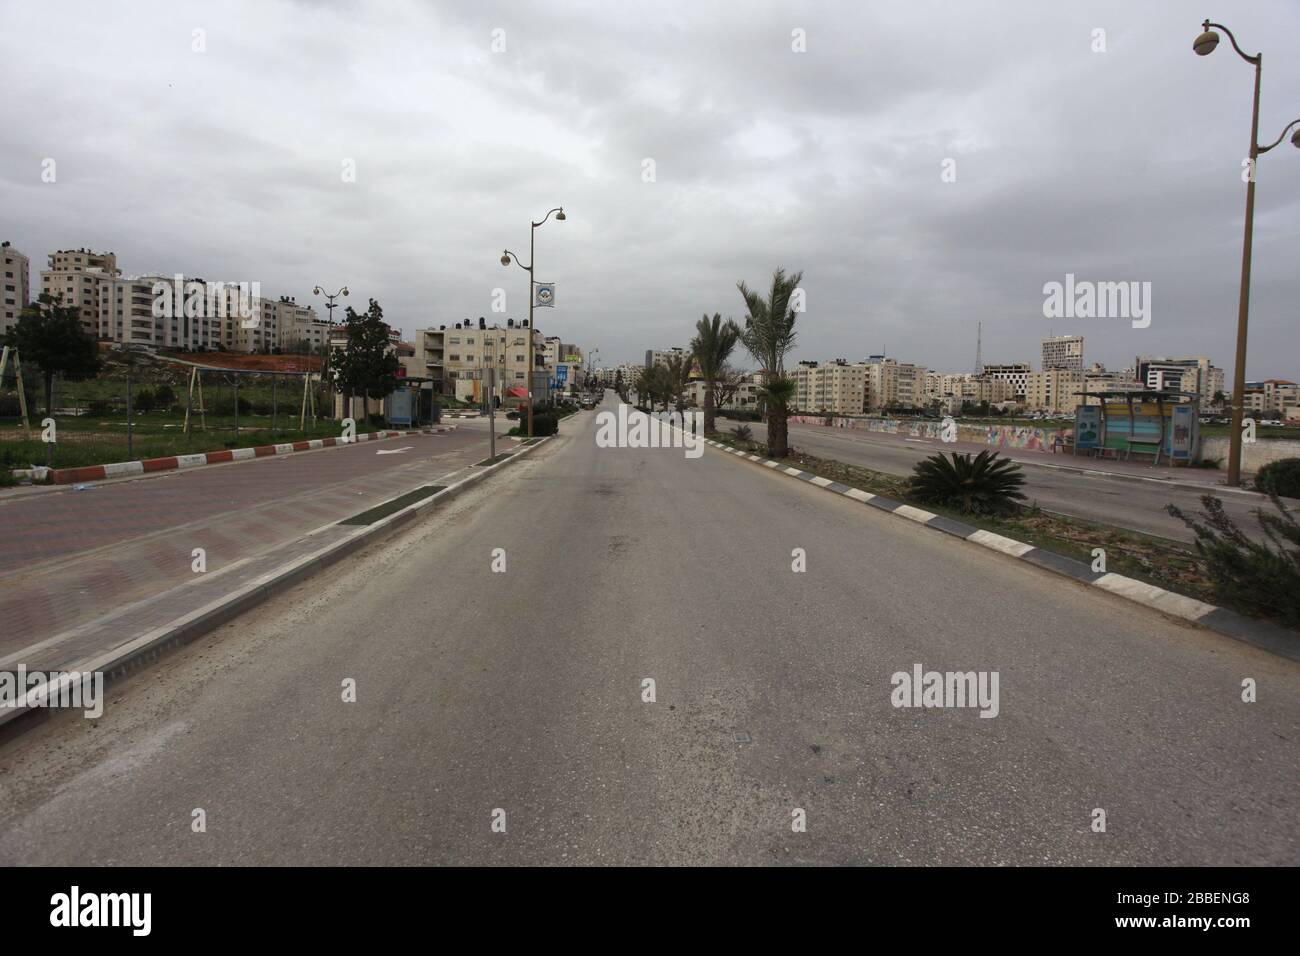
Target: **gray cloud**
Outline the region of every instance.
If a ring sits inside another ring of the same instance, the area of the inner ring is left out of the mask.
[[[179,3],[4,5],[0,61],[0,232],[41,265],[46,252],[73,245],[115,250],[127,272],[165,271],[260,281],[265,292],[306,298],[317,281],[381,300],[388,318],[405,330],[489,313],[493,288],[506,287],[513,317],[526,311],[525,274],[497,262],[503,246],[527,255],[528,221],[563,203],[570,219],[538,230],[538,277],[558,282],[558,308],[539,316],[540,326],[619,361],[639,358],[645,348],[684,344],[701,312],[741,315],[736,279],[763,285],[775,265],[804,270],[808,304],[798,357],[862,357],[877,350],[948,371],[971,367],[976,323],[983,322],[986,361],[1037,360],[1038,341],[1049,332],[1087,335],[1087,357],[1118,368],[1140,353],[1208,354],[1231,366],[1244,198],[1239,168],[1249,130],[1251,70],[1225,47],[1203,60],[1190,52],[1203,13],[1169,3],[927,3],[529,4]],[[1284,145],[1260,160],[1249,375],[1296,377],[1297,263],[1300,259],[1300,154]],[[1300,9],[1280,0],[1221,14],[1248,49],[1266,51],[1261,137],[1300,115],[1300,67],[1285,44],[1300,30]],[[1050,322],[1041,316],[1042,284],[1072,272],[1081,278],[1152,281],[1155,321],[1143,331],[1114,320]],[[59,183],[39,182],[43,157],[59,161]],[[807,53],[790,52],[792,29],[807,30]],[[1107,30],[1107,52],[1091,52],[1091,30]],[[940,163],[956,159],[957,182],[940,182]],[[341,182],[343,159],[356,160],[357,183]],[[206,29],[207,52],[191,52],[193,29]],[[506,30],[506,53],[491,52],[493,29]],[[655,159],[657,182],[641,181],[644,158]]]

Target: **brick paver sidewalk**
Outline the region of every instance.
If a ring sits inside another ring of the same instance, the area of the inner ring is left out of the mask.
[[[125,641],[154,619],[132,606],[164,594],[195,603],[214,587],[230,590],[266,569],[258,559],[383,501],[441,479],[487,457],[486,434],[450,432],[264,459],[134,481],[7,499],[0,507],[0,661],[113,612]],[[199,574],[192,569],[194,548],[205,549],[206,572]],[[314,537],[321,541],[343,532],[328,530]]]

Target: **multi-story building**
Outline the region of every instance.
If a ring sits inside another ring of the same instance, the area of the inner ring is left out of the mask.
[[[647,350],[644,366],[647,370],[655,366],[666,364],[668,357],[676,355],[677,356],[688,357],[684,349],[676,347],[666,350]]]
[[[718,399],[715,395],[718,410],[756,410],[758,403],[758,392],[761,387],[761,376],[757,373],[744,376],[733,395]],[[704,382],[700,380],[691,380],[684,391],[686,405],[702,407],[704,402]]]
[[[42,292],[55,298],[61,305],[79,308],[83,329],[88,333],[97,336],[101,309],[101,299],[108,280],[120,275],[114,253],[97,253],[84,249],[60,250],[48,255],[48,269],[42,271]]]
[[[1030,363],[1012,363],[1008,364],[984,364],[982,376],[987,379],[998,379],[1006,381],[1011,385],[1011,397],[1016,400],[1023,400],[1026,390],[1028,376],[1032,370]]]
[[[443,326],[417,331],[415,344],[425,376],[433,380],[434,390],[467,401],[483,401],[487,392],[485,385],[487,369],[496,369],[494,394],[500,402],[510,387],[528,389],[528,328],[525,322],[518,323],[508,318],[506,326],[494,325],[489,328],[482,318],[476,327],[469,319],[450,328]],[[539,373],[545,368],[545,347],[543,341],[534,336],[532,367]]]
[[[1083,348],[1084,338],[1080,336],[1063,335],[1050,337],[1042,341],[1042,370],[1058,369],[1083,370]]]
[[[281,296],[275,304],[276,316],[279,334],[278,346],[283,350],[300,350],[305,348],[308,353],[319,353],[328,335],[329,324],[319,319],[313,307],[308,305],[299,305],[293,297]]]
[[[4,241],[0,246],[0,257],[2,261],[0,291],[0,336],[6,334],[16,323],[23,309],[30,302],[30,266],[28,257],[13,247],[9,241]]]
[[[1270,379],[1259,382],[1247,382],[1245,386],[1245,411],[1257,417],[1272,418],[1287,418],[1289,410],[1300,403],[1300,387],[1294,382],[1287,380]]]
[[[1210,403],[1216,394],[1224,391],[1224,376],[1222,370],[1213,366],[1209,358],[1205,356],[1174,358],[1140,356],[1135,359],[1134,378],[1148,388],[1192,392],[1200,396],[1202,403]]]
[[[926,393],[927,369],[922,366],[874,356],[863,364],[865,371],[865,406],[873,411],[891,407],[916,408],[924,406]]]
[[[813,361],[801,361],[791,372],[796,385],[796,393],[794,407],[802,411],[843,415],[861,415],[866,406],[866,379],[868,366],[864,363],[850,363],[842,358],[823,364]]]

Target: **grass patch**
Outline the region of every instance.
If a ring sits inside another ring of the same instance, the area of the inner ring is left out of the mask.
[[[233,418],[219,419],[209,416],[206,431],[195,425],[192,435],[185,436],[182,417],[153,413],[133,417],[131,451],[128,455],[125,416],[56,417],[58,440],[53,449],[53,468],[66,468],[205,452],[339,436],[342,431],[338,422],[322,421],[298,430],[296,416],[291,423],[281,414],[273,425],[271,416],[241,415],[239,435],[235,435]],[[27,439],[17,425],[0,425],[0,470],[46,464],[47,446],[40,441],[41,427],[36,423]],[[357,434],[380,430],[374,426],[358,422]]]
[[[446,486],[438,485],[426,485],[404,494],[398,497],[339,522],[343,525],[367,525],[372,524],[422,499],[430,496],[439,491],[444,490]]]
[[[474,463],[474,467],[480,467],[489,466],[500,462],[510,457],[512,453],[502,453],[493,457]]]

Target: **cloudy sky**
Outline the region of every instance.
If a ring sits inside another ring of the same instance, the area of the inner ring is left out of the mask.
[[[803,271],[807,303],[795,357],[860,359],[875,351],[951,372],[973,366],[977,322],[983,322],[984,361],[1039,361],[1039,340],[1049,332],[1086,335],[1086,359],[1121,368],[1140,354],[1206,354],[1229,369],[1234,348],[1252,73],[1226,43],[1205,59],[1190,50],[1206,12],[1233,29],[1246,51],[1266,53],[1260,136],[1267,143],[1300,114],[1300,3],[1215,1],[1203,10],[1183,2],[657,2],[652,4],[448,2],[0,2],[0,232],[40,267],[54,248],[113,250],[126,274],[171,273],[260,282],[264,294],[309,299],[316,283],[379,299],[390,322],[406,331],[492,313],[494,289],[506,289],[507,317],[526,315],[526,273],[498,262],[504,246],[527,255],[530,221],[563,204],[569,219],[537,230],[537,278],[557,283],[557,308],[539,313],[539,329],[601,352],[602,364],[642,358],[646,348],[685,345],[702,312],[744,317],[736,280],[764,285],[776,265]],[[1259,162],[1249,377],[1300,377],[1300,152],[1285,142]],[[1044,319],[1042,286],[1070,272],[1082,280],[1151,282],[1152,324],[1140,330],[1124,319]],[[42,161],[53,158],[57,181],[41,182]]]

